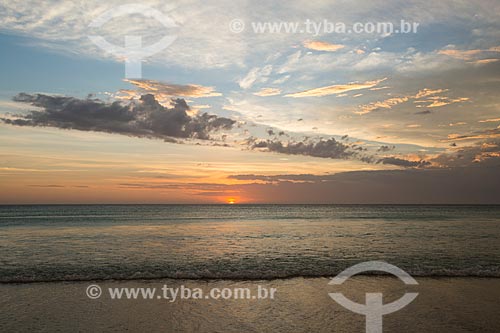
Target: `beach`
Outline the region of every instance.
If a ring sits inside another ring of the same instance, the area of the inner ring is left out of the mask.
[[[151,280],[1,284],[0,288],[2,296],[0,300],[0,331],[43,331],[47,332],[64,331],[95,332],[141,331],[150,332],[322,332],[364,332],[365,325],[364,316],[350,312],[337,304],[328,296],[328,292],[341,292],[354,301],[364,303],[364,292],[383,292],[385,303],[398,299],[407,291],[419,292],[419,296],[408,306],[383,318],[383,332],[497,332],[500,325],[500,279],[492,278],[418,278],[419,285],[408,287],[396,278],[369,276],[355,276],[341,286],[328,286],[329,278],[300,278],[252,281],[206,280],[175,280],[171,279]],[[182,285],[205,290],[216,287],[254,287],[258,285],[277,288],[275,299],[259,300],[209,300],[179,299],[173,302],[163,299],[112,300],[104,294],[98,299],[90,299],[85,295],[88,284],[98,284],[102,289],[118,287],[159,287],[164,284],[174,287]]]

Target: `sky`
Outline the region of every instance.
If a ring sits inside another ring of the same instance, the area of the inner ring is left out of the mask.
[[[0,1],[0,204],[65,203],[287,203],[500,204],[500,2],[495,0],[325,1],[149,1],[125,3],[118,1]],[[370,31],[371,26],[392,24],[395,29]]]

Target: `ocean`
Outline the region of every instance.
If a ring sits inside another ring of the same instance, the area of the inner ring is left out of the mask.
[[[0,207],[0,282],[26,282],[161,279],[201,279],[266,280],[297,277],[326,277],[335,275],[353,264],[371,260],[385,261],[401,268],[414,276],[437,277],[500,277],[500,206],[370,205],[31,205]]]

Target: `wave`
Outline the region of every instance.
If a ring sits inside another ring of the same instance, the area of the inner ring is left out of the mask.
[[[297,272],[246,272],[242,273],[234,272],[176,272],[159,274],[149,273],[117,274],[103,275],[99,274],[85,275],[71,274],[73,275],[37,276],[20,275],[12,276],[0,276],[0,284],[23,283],[67,282],[104,281],[122,281],[145,280],[160,280],[164,279],[181,280],[230,280],[239,281],[276,280],[300,278],[332,278],[341,272],[340,270],[336,272],[313,272],[309,273]],[[489,269],[455,269],[407,270],[410,275],[417,278],[500,278],[500,267],[494,267]],[[392,276],[386,273],[385,272],[362,272],[356,276],[365,276],[387,277]]]

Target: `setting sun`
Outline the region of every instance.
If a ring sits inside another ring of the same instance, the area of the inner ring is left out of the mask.
[[[228,198],[227,201],[228,204],[235,204],[236,203],[236,199],[232,198]]]

